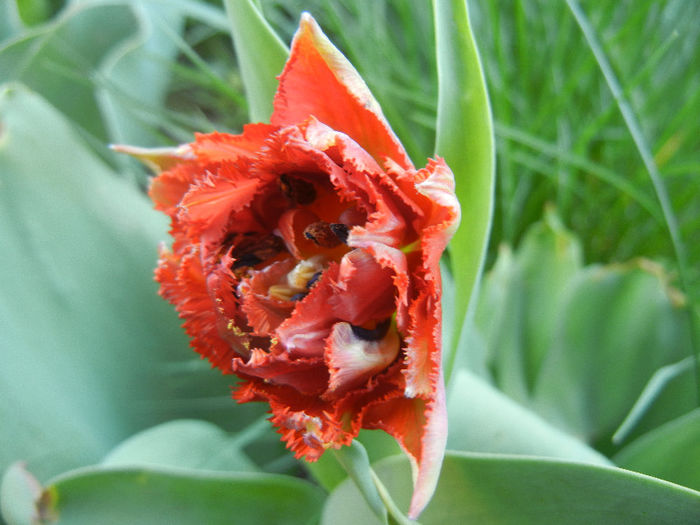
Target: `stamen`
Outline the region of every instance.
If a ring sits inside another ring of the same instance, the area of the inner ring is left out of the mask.
[[[346,243],[349,231],[348,226],[342,223],[327,223],[323,221],[318,221],[308,225],[304,231],[304,235],[307,239],[311,240],[319,246],[327,248],[333,248],[342,244]]]
[[[290,297],[289,301],[296,302],[302,300],[308,295],[308,292],[299,292],[301,293],[297,293]]]
[[[323,272],[322,271],[318,271],[310,278],[306,284],[307,291],[308,290],[310,290],[313,286],[319,279],[321,276]]]
[[[383,339],[386,334],[387,333],[391,323],[391,318],[387,318],[387,319],[377,324],[374,329],[369,329],[353,325],[351,327],[353,334],[360,339],[367,341],[377,341]]]
[[[349,232],[348,226],[342,223],[332,223],[329,225],[331,230],[342,243],[346,245]]]
[[[286,248],[282,239],[273,234],[269,234],[257,239],[245,239],[232,251],[232,256],[235,260],[232,266],[233,270],[245,267],[257,265],[285,250]]]
[[[282,191],[289,199],[296,203],[303,205],[311,204],[316,198],[316,191],[314,186],[311,182],[285,174],[281,174],[279,179],[279,183]]]

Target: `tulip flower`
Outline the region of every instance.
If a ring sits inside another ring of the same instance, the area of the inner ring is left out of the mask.
[[[444,385],[441,366],[441,286],[439,259],[460,219],[452,172],[442,159],[429,160],[424,168],[416,169],[385,119],[378,104],[355,69],[330,42],[310,15],[304,14],[293,41],[290,56],[279,78],[271,122],[246,125],[239,136],[222,133],[198,134],[193,142],[172,150],[150,151],[122,148],[163,168],[149,189],[156,208],[171,216],[172,249],[163,248],[156,273],[161,295],[176,307],[195,350],[226,374],[236,374],[241,380],[233,396],[240,402],[261,401],[269,403],[272,422],[295,456],[314,462],[328,449],[349,445],[361,429],[382,429],[394,437],[412,461],[414,492],[409,515],[415,518],[429,501],[437,482],[447,436]]]

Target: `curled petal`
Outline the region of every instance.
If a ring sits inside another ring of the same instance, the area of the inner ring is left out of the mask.
[[[331,335],[328,339],[326,350],[326,359],[330,373],[329,392],[335,394],[345,391],[350,388],[359,386],[366,381],[373,375],[387,368],[395,359],[399,351],[400,341],[397,333],[394,327],[390,327],[386,334],[379,340],[365,340],[355,334],[352,327],[349,323],[342,322],[334,325]]]
[[[326,339],[330,333],[333,326],[338,320],[332,310],[328,308],[329,301],[334,292],[331,283],[337,279],[338,271],[338,264],[332,264],[324,272],[316,284],[305,299],[299,302],[291,316],[277,328],[276,333],[281,344],[292,354],[309,357],[323,355]]]
[[[304,13],[291,47],[290,56],[280,77],[280,84],[274,100],[274,110],[270,122],[275,125],[288,125],[301,122],[310,116],[314,116],[327,125],[350,136],[378,161],[387,156],[407,168],[412,167],[410,159],[386,121],[377,102],[356,70],[328,39],[310,14]]]

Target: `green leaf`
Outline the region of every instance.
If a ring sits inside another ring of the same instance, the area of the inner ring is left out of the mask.
[[[134,35],[114,46],[105,55],[99,65],[100,80],[96,87],[99,106],[107,128],[109,141],[113,143],[134,144],[141,146],[154,146],[162,144],[159,127],[163,125],[162,118],[157,112],[164,104],[172,66],[178,50],[174,40],[184,24],[184,17],[179,3],[142,1],[130,3],[130,10],[136,21]]]
[[[40,514],[47,517],[47,523],[78,525],[85,524],[120,525],[125,523],[179,525],[189,525],[197,523],[215,524],[309,524],[317,520],[325,496],[320,489],[300,479],[279,475],[256,473],[219,473],[160,468],[87,468],[70,472],[52,480],[45,489],[38,505]]]
[[[16,4],[18,13],[24,24],[30,26],[39,24],[47,20],[51,14],[51,7],[48,0],[7,0],[11,3],[14,1]]]
[[[682,312],[673,302],[666,288],[665,277],[646,260],[623,266],[589,267],[578,276],[560,310],[553,345],[546,356],[537,379],[533,399],[538,411],[551,421],[601,447],[611,446],[611,436],[622,422],[649,379],[659,367],[675,362],[689,354],[689,330]]]
[[[545,459],[447,452],[435,495],[419,520],[424,525],[441,525],[447,523],[509,524],[518,525],[557,523],[576,524],[605,523],[620,525],[655,525],[660,523],[695,524],[700,513],[700,493],[668,482],[616,468],[573,463]],[[322,519],[323,525],[373,524],[377,522],[352,483],[346,481],[331,494],[326,503]],[[374,466],[377,473],[401,508],[408,504],[411,492],[411,479],[409,463],[404,457],[393,457]]]
[[[167,466],[206,470],[237,471],[257,471],[257,468],[241,449],[243,445],[236,436],[231,436],[213,424],[197,420],[176,420],[159,425],[136,434],[120,444],[103,459],[101,465],[110,467],[119,466]]]
[[[700,491],[700,408],[695,410],[681,417],[667,423],[634,441],[620,451],[614,458],[617,464],[627,469],[645,473],[695,489]]]
[[[277,88],[276,76],[280,74],[290,52],[267,22],[251,0],[225,0],[224,2],[231,26],[231,31],[249,106],[250,119],[255,122],[268,122],[272,112],[274,94]]]
[[[494,268],[485,276],[474,320],[484,335],[490,353],[489,357],[495,381],[499,388],[518,401],[527,404],[544,356],[553,343],[558,315],[563,300],[574,276],[580,272],[582,267],[582,256],[580,244],[576,238],[564,228],[552,209],[548,209],[543,221],[532,226],[527,232],[519,249],[514,254],[506,247],[502,247]]]
[[[11,38],[20,33],[22,29],[22,25],[15,1],[5,1],[0,3],[0,44],[4,43],[7,39]]]
[[[606,465],[611,464],[606,458],[577,439],[553,427],[538,416],[519,405],[481,379],[466,370],[457,370],[449,388],[448,401],[449,429],[447,445],[449,449],[473,452],[484,452],[553,457],[590,463]]]
[[[53,22],[23,35],[0,49],[0,71],[4,72],[3,81],[20,81],[39,93],[69,118],[93,136],[105,141],[108,137],[94,89],[89,79],[93,77],[107,53],[116,45],[133,35],[138,26],[137,21],[128,6],[120,5],[85,6],[75,5]]]
[[[438,79],[438,93],[436,154],[443,156],[455,175],[457,195],[462,206],[462,222],[450,245],[450,253],[456,289],[455,317],[457,330],[460,330],[482,269],[492,217],[494,178],[494,146],[492,118],[481,63],[470,25],[466,2],[462,0],[433,0],[435,24]],[[446,378],[450,377],[454,356],[446,362]],[[458,331],[453,337],[453,348],[447,351],[453,353],[460,338]]]
[[[656,371],[647,384],[627,416],[613,436],[613,443],[618,444],[641,435],[675,418],[692,411],[697,405],[696,395],[698,378],[695,372],[695,360],[693,356],[689,356],[681,361],[662,367]]]
[[[0,86],[0,171],[2,178],[0,197],[0,236],[3,240],[3,255],[0,259],[0,278],[4,284],[0,302],[0,331],[3,335],[2,365],[0,372],[1,469],[22,458],[41,479],[73,467],[97,461],[115,444],[147,424],[154,424],[145,401],[161,399],[163,388],[154,369],[157,361],[190,355],[171,306],[157,296],[152,276],[159,241],[167,238],[165,218],[155,212],[143,194],[121,179],[90,152],[62,116],[37,95],[20,86]]]

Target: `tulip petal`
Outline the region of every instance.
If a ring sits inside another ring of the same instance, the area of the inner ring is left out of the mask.
[[[351,388],[359,386],[373,375],[387,368],[395,359],[399,351],[400,341],[397,333],[394,327],[390,327],[385,336],[377,341],[368,341],[356,336],[350,324],[345,322],[335,324],[327,343],[326,352],[326,359],[330,373],[329,392],[336,394]]]
[[[209,172],[192,185],[180,203],[180,208],[187,217],[187,221],[192,231],[203,235],[220,233],[226,225],[232,213],[238,212],[249,205],[253,198],[267,182],[259,177],[248,177],[246,172],[241,173],[232,169],[228,164],[221,166],[216,174]]]
[[[191,146],[199,161],[208,162],[219,162],[223,161],[234,162],[241,158],[253,159],[266,140],[277,128],[267,124],[245,124],[243,133],[239,135],[215,132],[207,134],[195,134],[196,141]]]
[[[298,303],[292,315],[276,329],[276,333],[279,340],[290,353],[306,357],[322,356],[325,345],[325,340],[330,333],[333,326],[338,320],[333,311],[328,308],[328,302],[333,293],[331,283],[337,279],[339,268],[338,264],[332,263],[323,273],[316,284],[311,290],[305,300]]]
[[[166,170],[178,165],[185,160],[190,160],[194,158],[189,143],[176,147],[146,148],[127,145],[116,144],[109,147],[114,151],[120,153],[124,153],[136,158],[145,164],[156,173]]]
[[[199,164],[192,162],[184,162],[162,173],[153,179],[150,185],[149,191],[149,195],[154,202],[155,208],[172,216],[177,212],[177,205],[181,202],[182,198],[189,190],[191,185],[200,173],[200,168]]]
[[[327,388],[328,380],[328,374],[322,360],[318,358],[305,359],[301,358],[292,359],[285,353],[275,355],[259,349],[254,349],[246,362],[237,357],[233,362],[233,371],[253,377],[257,377],[274,384],[292,386],[300,393],[311,396],[318,395]]]
[[[304,121],[310,116],[314,116],[327,125],[350,136],[377,160],[389,157],[406,169],[412,168],[412,163],[384,117],[380,107],[363,80],[354,68],[324,34],[316,22],[307,12],[301,16],[300,26],[292,43],[290,56],[280,77],[280,84],[274,100],[274,109],[271,119],[272,125],[290,125]]]
[[[408,399],[403,396],[369,408],[364,417],[363,427],[382,429],[394,437],[409,458],[412,468],[414,490],[408,514],[409,518],[415,519],[429,502],[436,488],[445,451],[447,438],[447,416],[443,378],[441,371],[431,398],[427,401],[420,398]]]
[[[372,256],[363,250],[357,249],[345,255],[341,261],[338,279],[333,285],[336,292],[329,300],[329,304],[338,318],[355,325],[361,325],[372,320],[382,320],[391,316],[395,309],[395,295],[392,278],[392,272],[378,264]]]

